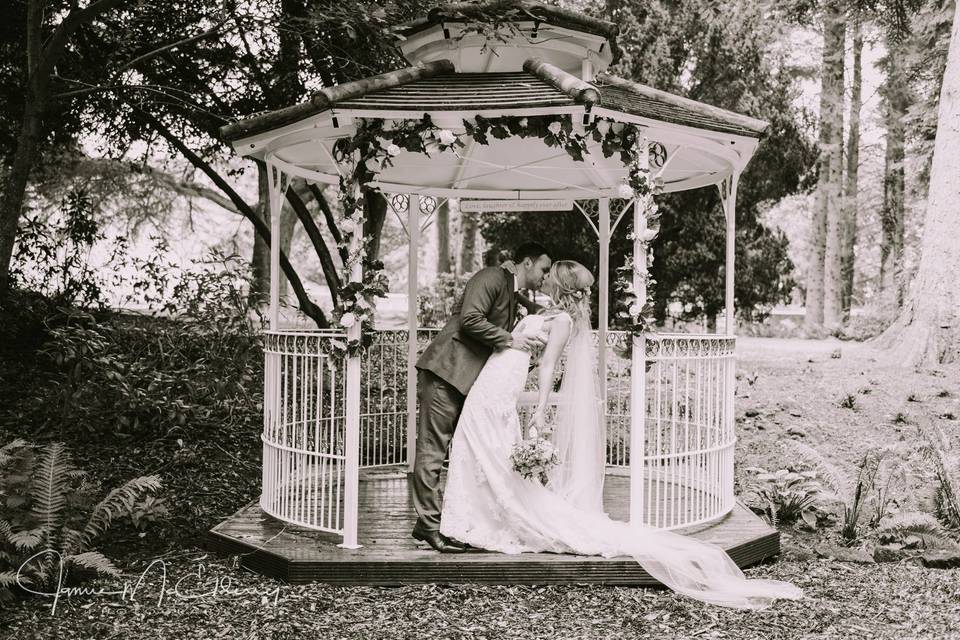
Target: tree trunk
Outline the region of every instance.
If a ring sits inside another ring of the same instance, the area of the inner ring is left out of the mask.
[[[862,55],[863,41],[860,18],[858,14],[853,21],[853,73],[849,117],[849,127],[847,144],[845,192],[843,199],[843,210],[841,256],[841,275],[842,279],[841,306],[843,320],[848,321],[852,304],[855,267],[855,250],[858,222],[858,183],[860,128],[860,112],[862,104]]]
[[[828,3],[823,16],[823,41],[821,76],[820,120],[819,145],[820,149],[818,185],[812,219],[811,250],[806,286],[805,323],[809,329],[823,326],[827,307],[832,311],[840,305],[831,302],[828,306],[825,296],[829,285],[831,295],[837,295],[834,288],[839,282],[839,247],[838,210],[840,195],[840,158],[842,151],[842,124],[844,33],[843,14],[835,4]],[[828,239],[832,233],[834,237],[828,263]]]
[[[451,260],[449,223],[450,219],[449,210],[449,206],[450,200],[448,199],[444,205],[439,207],[436,213],[436,229],[438,245],[438,254],[437,273],[452,273],[453,267]]]
[[[38,148],[44,136],[43,119],[49,105],[49,82],[58,62],[66,49],[69,39],[77,29],[120,4],[124,0],[99,0],[80,8],[75,6],[54,26],[52,34],[44,34],[43,23],[47,3],[42,0],[28,0],[25,25],[26,37],[25,65],[26,71],[26,89],[23,118],[11,167],[0,196],[0,297],[9,289],[10,264],[30,173],[37,159]]]
[[[889,308],[902,306],[904,289],[903,275],[904,223],[904,201],[905,181],[904,170],[905,128],[904,121],[908,105],[906,90],[907,79],[903,66],[903,48],[888,40],[888,53],[886,62],[887,74],[884,85],[886,141],[883,200],[881,215],[882,238],[881,242],[880,287],[882,305]]]
[[[479,225],[478,224],[477,214],[473,212],[461,212],[461,243],[459,273],[464,274],[472,273],[476,268],[476,245]]]
[[[388,208],[388,203],[385,196],[379,192],[368,189],[364,199],[364,225],[363,236],[367,244],[367,260],[379,260],[380,242]]]
[[[957,151],[960,147],[960,23],[955,9],[947,63],[941,88],[937,129],[918,271],[911,288],[910,298],[895,323],[877,339],[879,343],[887,347],[890,360],[910,366],[930,367],[960,361],[960,252],[956,248],[956,241],[960,234],[960,155]]]
[[[269,291],[270,247],[259,234],[254,233],[251,263],[251,288],[249,294],[249,301],[252,306],[259,306],[268,303]],[[256,214],[269,228],[269,215],[268,172],[265,163],[257,161],[258,183],[258,203],[255,209]]]
[[[298,217],[289,202],[285,200],[281,209],[280,230],[280,250],[288,256],[292,257],[291,248],[297,225]],[[288,281],[285,275],[281,272],[279,276],[280,299],[284,300],[288,292]]]
[[[829,51],[829,64],[825,64],[823,87],[827,95],[828,110],[821,115],[831,121],[828,128],[829,140],[827,149],[829,173],[820,177],[820,186],[823,190],[823,204],[825,211],[825,232],[823,278],[823,322],[826,329],[834,330],[842,324],[842,309],[841,298],[843,285],[841,262],[843,204],[842,198],[843,154],[843,127],[845,24],[841,7],[836,3],[829,3],[826,11],[829,15],[825,37],[825,49]]]

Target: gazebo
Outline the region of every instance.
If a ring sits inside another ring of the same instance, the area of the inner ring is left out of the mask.
[[[417,549],[409,535],[414,519],[405,479],[416,448],[416,358],[435,330],[417,325],[417,259],[422,227],[443,198],[458,198],[461,208],[481,212],[578,210],[588,219],[599,244],[599,370],[605,378],[608,471],[605,501],[611,517],[677,530],[722,544],[742,567],[779,551],[778,534],[736,501],[734,494],[734,209],[739,176],[755,151],[767,123],[606,74],[618,55],[615,24],[532,2],[443,5],[404,27],[402,51],[411,67],[319,90],[307,102],[243,120],[221,130],[239,154],[263,160],[269,170],[271,245],[270,329],[266,332],[262,496],[210,532],[212,547],[243,556],[249,566],[290,581],[391,584],[413,581],[580,582],[653,583],[632,560],[535,555],[512,558],[483,553],[449,557]],[[369,306],[359,294],[335,330],[292,330],[281,327],[279,308],[279,214],[287,184],[294,177],[340,189],[351,256],[344,273],[364,287],[362,225],[352,216],[365,186],[384,193],[409,235],[408,329],[378,331],[369,325]],[[646,298],[647,243],[655,233],[655,193],[717,187],[726,221],[725,334],[693,335],[610,330],[609,244],[613,233],[633,234],[632,313],[636,322]],[[493,7],[513,7],[510,19],[491,27],[481,21]]]

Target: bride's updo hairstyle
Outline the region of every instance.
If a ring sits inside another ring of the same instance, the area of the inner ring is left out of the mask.
[[[590,314],[590,291],[595,281],[593,274],[580,263],[570,260],[559,260],[553,263],[550,272],[551,278],[555,286],[554,299],[556,303],[552,310],[567,312],[574,321],[574,327],[578,327],[583,319],[589,326]]]

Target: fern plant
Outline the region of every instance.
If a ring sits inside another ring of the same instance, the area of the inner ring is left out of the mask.
[[[85,473],[74,466],[70,453],[62,443],[52,443],[39,447],[17,438],[0,449],[0,497],[5,507],[0,523],[0,600],[10,600],[21,584],[33,590],[49,591],[60,579],[61,567],[66,579],[84,573],[119,575],[118,570],[108,558],[94,548],[95,541],[120,519],[131,516],[141,498],[160,489],[161,483],[157,476],[138,477],[111,491],[100,502],[94,502],[97,488]]]
[[[914,546],[920,546],[926,548],[957,548],[957,543],[951,539],[936,517],[928,513],[918,512],[906,512],[888,516],[879,523],[876,530],[878,540],[882,543],[901,547]]]
[[[960,531],[960,456],[954,452],[950,441],[939,426],[929,421],[918,422],[918,427],[925,442],[921,449],[922,456],[931,463],[932,470],[937,482],[935,494],[935,507],[937,514],[946,525]]]
[[[869,507],[873,507],[873,518],[876,522],[883,517],[890,503],[892,489],[896,484],[894,470],[900,469],[896,465],[883,463],[895,452],[891,447],[871,448],[864,453],[857,464],[853,475],[827,460],[815,449],[799,441],[789,440],[783,443],[787,453],[798,468],[812,471],[822,487],[821,497],[839,508],[841,515],[841,536],[848,541],[854,541],[858,536],[861,516]]]

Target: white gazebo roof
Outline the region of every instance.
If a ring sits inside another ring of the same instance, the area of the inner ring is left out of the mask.
[[[666,193],[717,184],[744,168],[768,124],[756,119],[677,96],[601,72],[616,56],[614,24],[523,1],[516,5],[543,19],[515,22],[515,30],[492,42],[469,31],[469,18],[475,5],[445,5],[406,27],[404,53],[415,66],[323,89],[301,104],[252,117],[222,128],[221,133],[243,155],[269,160],[288,173],[321,183],[338,184],[340,174],[332,152],[337,140],[354,134],[353,121],[361,117],[395,120],[431,118],[437,126],[463,134],[465,120],[511,116],[555,115],[569,117],[576,128],[593,118],[636,124],[653,147],[651,160]],[[537,140],[513,137],[430,154],[403,152],[379,174],[376,186],[387,192],[493,199],[588,198],[613,197],[629,171],[617,155],[605,159],[598,143],[591,147],[587,162],[574,161],[563,149],[546,145]]]

